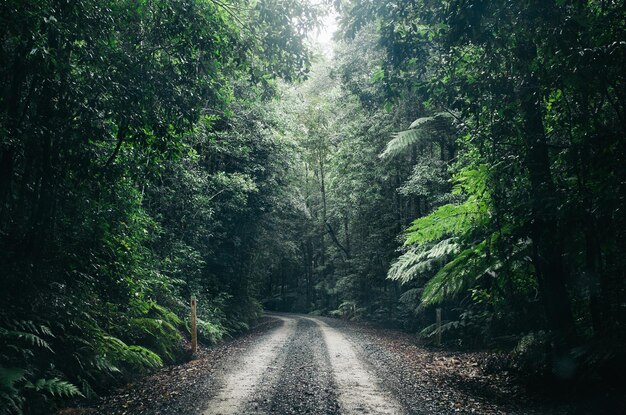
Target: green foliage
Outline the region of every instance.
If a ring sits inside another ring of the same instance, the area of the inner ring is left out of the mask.
[[[622,277],[626,265],[618,247],[624,243],[624,198],[617,195],[624,179],[624,115],[624,84],[624,8],[616,3],[596,2],[573,4],[566,2],[397,2],[391,7],[385,2],[353,2],[341,8],[344,42],[356,52],[340,52],[338,71],[344,88],[357,96],[361,105],[376,114],[385,113],[385,103],[394,103],[390,112],[398,114],[404,105],[413,109],[410,119],[418,121],[407,130],[395,134],[379,153],[388,170],[371,181],[368,203],[375,206],[384,186],[397,187],[404,198],[384,195],[395,203],[385,208],[395,213],[378,222],[381,210],[349,225],[361,223],[380,239],[381,230],[393,224],[406,228],[404,206],[411,207],[412,224],[405,234],[401,257],[392,262],[387,277],[404,285],[398,301],[402,317],[414,322],[413,328],[432,327],[432,305],[438,304],[449,318],[444,328],[449,339],[456,336],[462,344],[489,344],[496,339],[510,348],[509,338],[522,339],[525,333],[547,333],[546,350],[553,346],[557,354],[578,355],[573,351],[624,336],[624,314],[618,310],[625,289]],[[447,127],[431,128],[434,113],[450,114]],[[349,127],[365,137],[373,128],[361,119]],[[385,296],[371,288],[367,303],[371,305]],[[454,240],[454,251],[430,251],[439,244],[447,245]],[[406,180],[398,166],[412,166],[413,173]],[[538,357],[544,370],[553,356]],[[355,152],[365,159],[368,153],[351,143]],[[451,172],[456,172],[452,187],[444,186]],[[370,273],[362,272],[364,284],[371,284]],[[354,211],[364,210],[352,197]],[[605,360],[621,361],[617,352]],[[591,366],[602,368],[601,358]],[[385,250],[372,251],[380,258]],[[358,261],[374,268],[365,258]],[[396,126],[407,122],[398,117]],[[348,291],[360,285],[356,280]]]
[[[27,400],[30,413],[51,413],[69,397],[94,396],[136,375],[182,359],[190,293],[199,294],[202,314],[201,335],[211,342],[247,328],[260,314],[254,261],[261,234],[268,226],[264,214],[272,209],[288,155],[277,128],[281,120],[271,109],[278,78],[296,80],[306,76],[312,55],[305,37],[324,11],[314,2],[264,0],[242,2],[191,0],[169,2],[103,1],[58,2],[56,1],[1,2],[0,23],[4,30],[0,47],[0,160],[0,353],[2,408],[19,413]]]
[[[24,364],[40,353],[53,353],[50,343],[40,336],[54,337],[50,328],[45,325],[38,325],[32,321],[10,320],[3,323],[4,327],[0,327],[0,344],[2,348],[0,354],[0,414],[22,413],[22,408],[27,399],[44,399],[48,397],[71,397],[84,396],[74,384],[55,377],[38,377],[44,374],[26,364],[24,368],[13,367],[9,365]]]
[[[451,255],[457,254],[459,246],[454,238],[448,238],[433,244],[423,244],[420,248],[408,250],[399,257],[391,266],[387,274],[387,278],[398,281],[403,284],[405,284],[421,276],[430,274],[433,270],[441,267]]]
[[[486,273],[489,266],[491,265],[486,254],[486,243],[483,242],[473,247],[463,250],[437,272],[433,278],[424,286],[424,290],[422,296],[422,306],[428,306],[440,303],[449,298],[466,290],[474,284],[476,280]]]
[[[456,205],[449,204],[439,207],[431,214],[415,220],[407,230],[405,245],[411,245],[413,244],[422,245],[429,242],[438,241],[446,237],[456,235],[462,235],[468,232],[478,225],[485,212],[485,206],[474,198],[469,198],[466,202]]]
[[[397,156],[405,152],[412,147],[420,143],[427,141],[435,141],[437,135],[446,134],[452,129],[451,125],[452,115],[445,113],[438,113],[433,116],[418,118],[411,123],[408,130],[397,132],[393,134],[393,139],[388,142],[384,150],[379,157],[385,159]]]
[[[225,1],[183,0],[173,2],[97,1],[62,2],[47,0],[1,3],[0,130],[0,393],[4,410],[19,413],[28,399],[31,412],[51,412],[65,397],[98,394],[116,382],[181,359],[191,293],[199,297],[200,337],[210,344],[245,329],[260,315],[260,303],[285,311],[312,311],[348,318],[369,318],[432,334],[432,305],[444,307],[446,336],[470,344],[508,338],[523,339],[527,333],[547,333],[557,352],[586,349],[576,358],[592,367],[607,367],[619,357],[613,346],[626,338],[623,308],[626,233],[624,185],[625,85],[624,9],[619,2],[408,2],[336,2],[343,31],[331,62],[321,56],[310,74],[312,55],[306,35],[319,21],[329,3],[297,0]],[[297,86],[277,80],[301,80],[311,78]]]
[[[61,380],[57,378],[44,379],[42,378],[31,381],[27,379],[27,370],[23,369],[9,368],[0,367],[0,408],[0,414],[23,414],[22,408],[26,400],[26,395],[30,391],[38,395],[48,395],[52,397],[82,397],[84,396],[76,386],[66,381]]]
[[[56,378],[51,379],[39,379],[33,383],[26,383],[25,388],[27,389],[31,389],[37,392],[44,393],[42,392],[48,393],[54,396],[62,397],[63,396],[70,397],[83,396],[77,387],[68,382]]]
[[[215,344],[221,340],[227,333],[224,328],[216,324],[198,318],[197,323],[198,335],[201,341],[203,341],[209,344]]]

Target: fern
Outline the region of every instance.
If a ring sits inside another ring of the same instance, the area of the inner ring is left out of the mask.
[[[384,151],[379,156],[379,158],[384,159],[394,157],[402,153],[414,145],[429,137],[420,130],[405,130],[393,134],[391,139],[387,144]]]
[[[6,368],[0,367],[0,391],[10,392],[14,393],[18,391],[15,387],[15,384],[25,379],[25,375],[26,371],[24,369],[16,368]]]
[[[53,396],[62,397],[76,397],[78,396],[85,397],[76,386],[66,381],[64,381],[58,378],[54,378],[50,379],[39,379],[32,383],[27,381],[25,388],[33,390],[37,392],[43,392],[48,393]]]
[[[479,244],[463,251],[457,255],[454,259],[445,265],[425,286],[422,296],[422,307],[433,305],[443,302],[447,297],[456,295],[474,283],[478,278],[486,273],[492,264],[486,257],[486,250],[487,242],[484,241]]]
[[[19,415],[23,414],[22,408],[25,400],[22,396],[12,393],[8,393],[0,390],[0,414],[9,414],[13,415],[15,414]]]
[[[7,330],[0,327],[0,338],[10,339],[17,340],[22,340],[32,346],[40,347],[52,351],[50,344],[42,338],[36,334],[32,333],[12,330]]]
[[[96,368],[98,372],[101,372],[111,376],[122,371],[105,356],[96,356],[91,362],[91,366]]]
[[[440,240],[451,235],[461,235],[474,228],[483,217],[487,210],[485,203],[478,201],[475,197],[471,197],[462,204],[448,204],[440,207],[429,215],[415,220],[407,230],[405,245],[423,245],[431,242]]]
[[[204,320],[198,318],[197,321],[198,332],[201,339],[210,343],[211,344],[215,344],[220,340],[227,334],[224,329],[220,326]]]
[[[398,258],[398,259],[390,268],[387,275],[388,279],[399,281],[403,284],[413,280],[417,277],[431,271],[442,263],[447,258],[458,251],[458,245],[454,238],[447,238],[427,248],[410,249]]]
[[[42,378],[33,381],[27,380],[28,371],[20,368],[6,368],[0,367],[0,413],[6,413],[21,414],[23,406],[26,400],[23,395],[23,390],[31,390],[40,394],[48,394],[54,397],[85,397],[73,383],[62,380],[57,377],[48,379]]]
[[[31,321],[21,320],[12,320],[5,323],[7,328],[0,327],[0,339],[4,339],[11,341],[21,340],[30,345],[46,349],[52,351],[51,346],[42,336],[54,337],[52,332],[46,325],[38,325]]]
[[[451,120],[453,117],[447,113],[439,113],[430,117],[425,117],[419,118],[412,123],[408,130],[398,132],[393,134],[392,139],[388,142],[384,151],[378,157],[384,159],[391,158],[403,153],[408,149],[424,140],[431,139],[435,134],[439,134],[443,131],[449,131],[451,126]]]
[[[419,333],[419,335],[425,337],[430,338],[435,336],[438,334],[443,334],[448,331],[454,329],[458,329],[460,322],[458,321],[452,321],[448,322],[443,322],[440,326],[436,323],[431,324],[422,329]]]
[[[125,357],[133,356],[127,361],[132,361],[139,365],[151,368],[159,368],[163,366],[163,362],[160,356],[147,348],[141,346],[133,345],[128,347],[128,351]]]
[[[160,314],[163,318],[166,321],[173,326],[177,326],[182,324],[182,320],[173,312],[167,308],[160,305],[154,302],[152,306],[154,310]]]
[[[105,350],[104,357],[107,353],[111,354],[113,362],[117,362],[129,365],[135,368],[155,368],[162,367],[163,363],[161,358],[155,353],[144,347],[134,345],[130,346],[118,338],[106,335],[102,337],[105,342],[104,348]]]

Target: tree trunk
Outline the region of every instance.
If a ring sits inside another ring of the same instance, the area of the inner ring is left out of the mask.
[[[560,233],[557,200],[550,168],[550,163],[540,104],[541,94],[536,80],[531,79],[521,86],[520,101],[524,123],[524,136],[526,147],[526,165],[528,170],[531,188],[531,237],[533,244],[533,261],[549,327],[563,345],[571,344],[575,336],[575,327],[566,286],[567,276],[562,261],[563,252]]]

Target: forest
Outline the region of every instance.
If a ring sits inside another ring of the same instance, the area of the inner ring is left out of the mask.
[[[73,402],[89,401],[139,376],[188,360],[190,295],[198,298],[198,332],[201,342],[210,346],[247,331],[267,311],[307,314],[385,325],[455,350],[497,350],[526,379],[571,389],[616,385],[626,369],[626,125],[626,4],[617,0],[1,0],[0,5],[0,143],[0,414],[46,414]],[[335,18],[337,26],[329,47],[323,49],[315,39]],[[441,309],[444,324],[436,325],[435,309]]]

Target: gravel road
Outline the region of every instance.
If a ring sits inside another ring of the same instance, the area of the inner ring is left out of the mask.
[[[281,326],[266,334],[229,369],[218,393],[209,400],[202,415],[261,414],[403,414],[407,412],[380,381],[367,362],[362,359],[345,335],[319,319],[292,315],[273,315],[283,322]]]
[[[428,349],[416,342],[414,337],[401,332],[321,317],[286,314],[269,314],[262,324],[244,336],[211,348],[202,348],[195,359],[182,365],[166,368],[125,387],[100,401],[97,407],[69,410],[60,414],[154,415],[301,414],[321,415],[340,414],[486,414],[564,414],[619,413],[609,409],[596,413],[597,402],[583,402],[583,406],[558,403],[539,403],[529,398],[507,373],[489,372],[482,367],[487,354]]]

